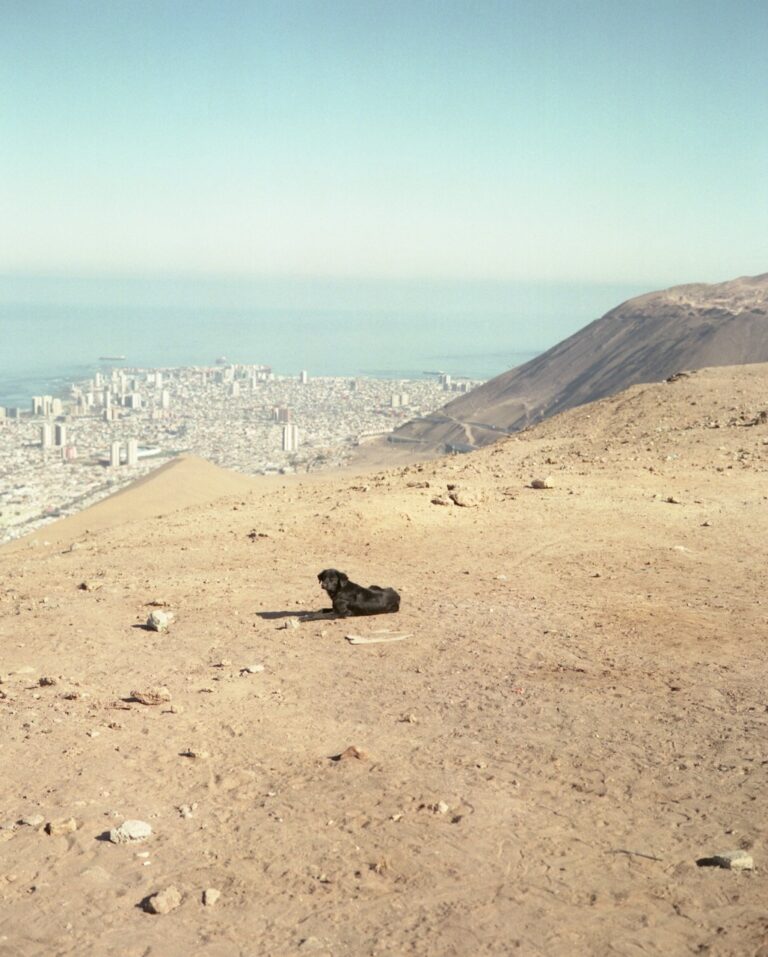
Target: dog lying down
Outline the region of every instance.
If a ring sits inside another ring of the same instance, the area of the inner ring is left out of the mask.
[[[322,588],[326,591],[332,601],[333,609],[323,609],[324,612],[334,611],[339,617],[370,615],[399,612],[400,597],[394,589],[372,585],[367,588],[351,582],[346,574],[335,569],[325,569],[318,574],[318,579]]]

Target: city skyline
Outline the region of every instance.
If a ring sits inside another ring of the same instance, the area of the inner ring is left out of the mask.
[[[178,276],[342,279],[648,283],[650,287],[765,272],[768,259],[763,169],[768,143],[765,98],[768,10],[758,2],[601,3],[320,3],[42,2],[3,5],[5,28],[0,39],[0,87],[3,91],[0,163],[0,275],[12,276]]]

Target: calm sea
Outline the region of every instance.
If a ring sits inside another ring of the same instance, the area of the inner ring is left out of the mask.
[[[15,279],[0,276],[0,405],[26,407],[32,394],[61,392],[70,382],[89,377],[101,366],[99,356],[126,355],[125,366],[159,367],[213,364],[221,355],[236,363],[271,365],[277,374],[295,374],[306,368],[311,375],[364,376],[406,378],[438,371],[485,380],[532,358],[641,289],[635,286],[411,283],[254,283],[218,282]]]

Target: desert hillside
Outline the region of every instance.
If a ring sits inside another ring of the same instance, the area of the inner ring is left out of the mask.
[[[315,954],[343,957],[691,954],[768,956],[768,795],[765,770],[768,597],[768,364],[702,370],[668,383],[637,385],[469,455],[360,475],[339,474],[265,481],[235,476],[195,459],[181,460],[111,500],[0,549],[2,813],[0,820],[0,956],[5,957],[243,957]],[[327,603],[315,575],[329,565],[402,593],[400,614],[366,619],[300,621]],[[128,819],[151,825],[151,837],[135,843],[113,843],[107,835]],[[752,856],[751,871],[696,863],[733,850]],[[147,617],[158,610],[176,616],[167,632],[146,630]],[[351,644],[345,636],[408,637],[389,643]]]
[[[450,447],[483,446],[497,441],[502,434],[517,431],[561,411],[608,396],[637,383],[659,381],[680,370],[768,361],[768,273],[717,284],[690,284],[646,294],[627,301],[536,358],[493,379],[464,396],[459,397],[432,415],[407,423],[396,431],[392,439],[413,446],[413,451],[436,454]]]

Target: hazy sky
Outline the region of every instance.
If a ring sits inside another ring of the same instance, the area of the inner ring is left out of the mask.
[[[275,2],[132,0],[0,0],[0,273],[379,277],[672,283],[724,279],[768,270],[768,4],[763,0],[566,0],[427,2],[416,0],[282,0]]]

